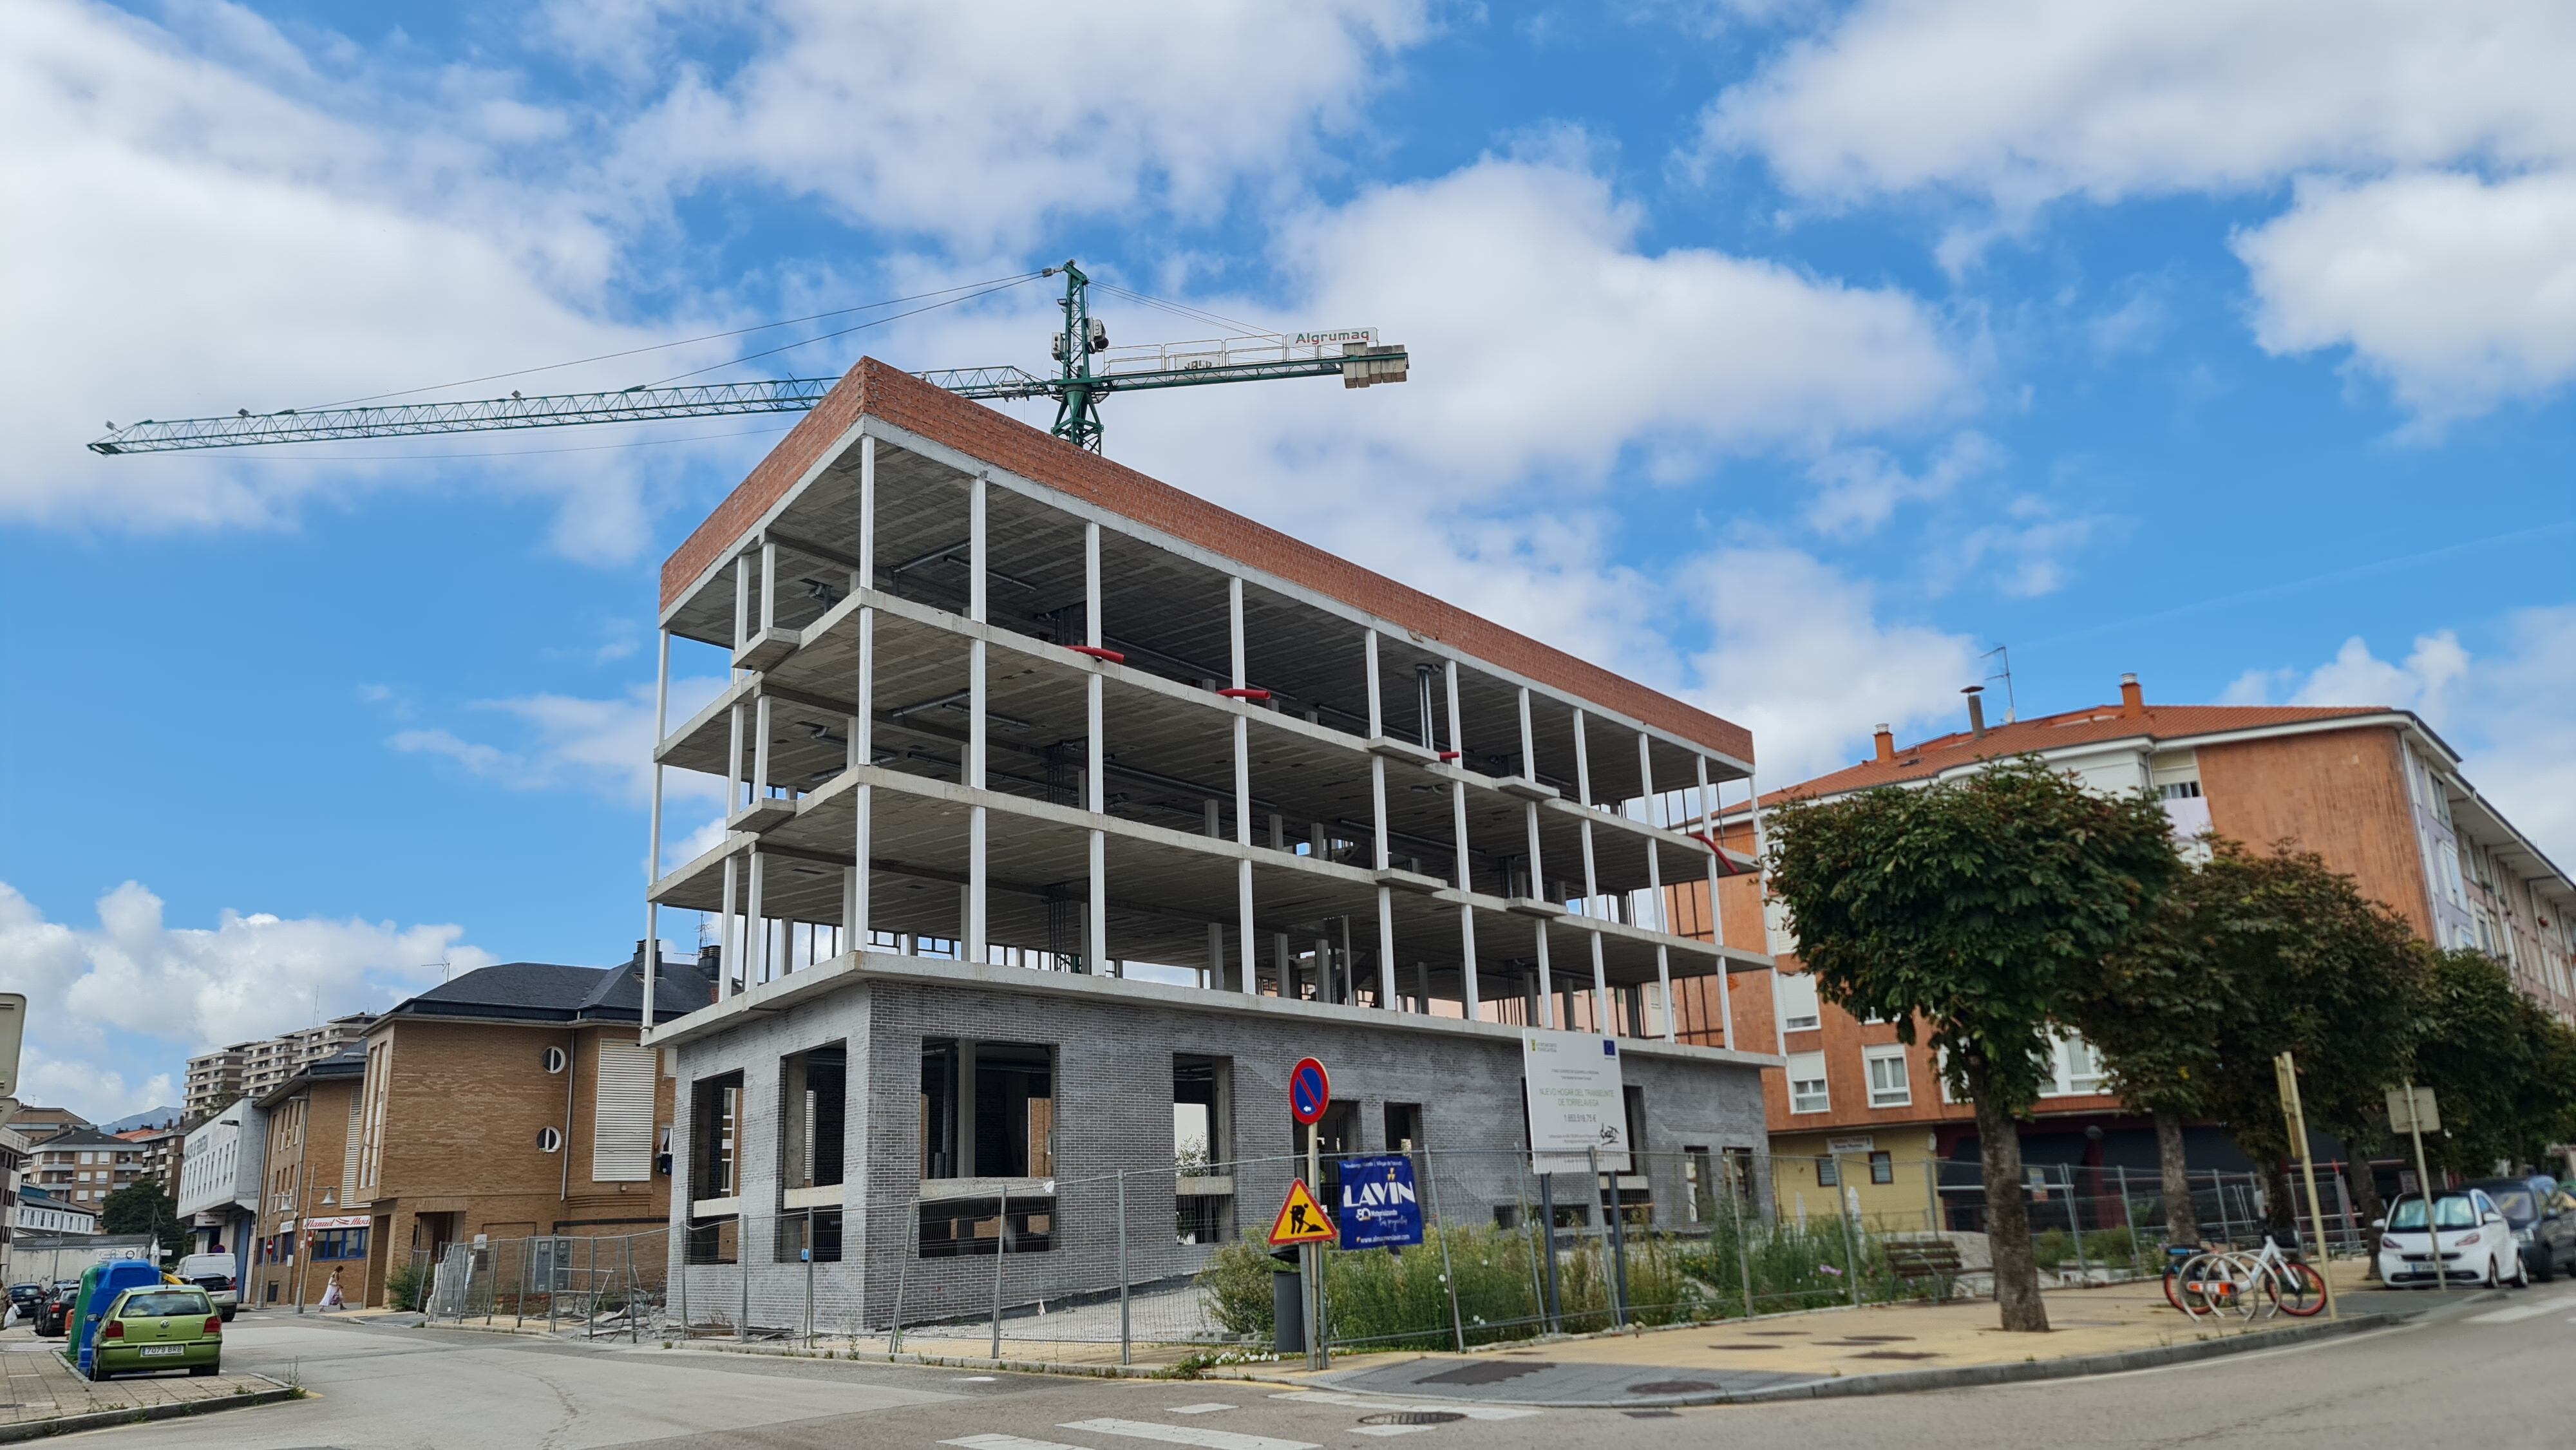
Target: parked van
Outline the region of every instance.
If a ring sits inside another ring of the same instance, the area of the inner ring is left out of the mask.
[[[171,1272],[178,1280],[205,1291],[217,1309],[222,1320],[227,1323],[234,1319],[239,1306],[238,1279],[239,1259],[232,1252],[190,1254],[182,1258]]]

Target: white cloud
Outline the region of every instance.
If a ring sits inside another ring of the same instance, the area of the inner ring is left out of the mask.
[[[1808,524],[1826,534],[1845,537],[1872,532],[1887,522],[1902,503],[1935,500],[1948,496],[1960,482],[1996,469],[2004,460],[2003,450],[1982,433],[1966,429],[1937,448],[1920,474],[1908,474],[1886,450],[1874,447],[1849,448],[1833,452],[1810,467],[1810,477],[1824,487],[1806,511]]]
[[[937,236],[969,247],[1030,242],[1058,215],[1210,214],[1243,182],[1295,189],[1321,135],[1351,128],[1394,53],[1427,33],[1421,4],[1346,0],[1291,6],[1144,2],[1082,8],[1041,4],[950,6],[786,0],[769,7],[756,56],[719,80],[685,57],[667,96],[625,129],[613,171],[644,191],[750,176],[789,194],[817,196],[859,224]],[[632,55],[630,42],[591,39],[599,30],[558,16],[557,28],[595,55]]]
[[[2275,354],[2350,347],[2360,367],[2387,380],[2399,401],[2428,423],[2475,413],[2506,399],[2541,395],[2576,378],[2576,170],[2494,180],[2448,173],[2411,174],[2356,183],[2303,182],[2288,213],[2237,236],[2233,246],[2250,271],[2256,299],[2256,339]]]
[[[1685,571],[1687,604],[1700,611],[1711,632],[1710,644],[1692,659],[1696,697],[1754,732],[1765,789],[1778,788],[1851,763],[1853,747],[1878,724],[1948,730],[1959,725],[1959,688],[1980,675],[1969,639],[1926,627],[1883,622],[1871,587],[1793,549],[1729,549],[1710,556]]]
[[[1959,189],[2017,209],[2071,194],[2103,201],[2179,191],[2263,188],[2297,172],[2441,165],[2467,159],[2508,167],[2576,158],[2576,10],[2553,0],[2304,0],[2070,4],[2057,0],[1878,0],[1860,5],[1810,40],[1790,47],[1711,106],[1703,124],[1709,146],[1759,152],[1794,191],[1837,200],[1926,188]]]
[[[266,21],[224,4],[183,8],[215,58],[132,16],[71,0],[20,0],[0,11],[0,215],[9,217],[10,266],[0,269],[0,428],[13,442],[0,462],[0,517],[150,528],[278,525],[307,497],[435,480],[435,465],[316,461],[314,455],[193,453],[101,458],[83,448],[107,423],[298,407],[526,362],[607,352],[673,336],[605,319],[617,236],[561,188],[514,182],[473,118],[490,112],[492,82],[448,71],[459,96],[412,99],[393,77],[322,80]],[[645,538],[643,492],[675,465],[667,450],[574,451],[492,462],[477,473],[487,487],[561,499],[555,543],[576,557],[624,558]],[[383,455],[399,444],[320,449],[322,455]]]
[[[2331,660],[2311,670],[2249,671],[2232,684],[2225,698],[2231,703],[2259,703],[2281,696],[2300,704],[2381,705],[2414,710],[2462,754],[2468,780],[2564,868],[2576,870],[2576,605],[2516,610],[2502,620],[2500,648],[2483,655],[2470,652],[2450,629],[2420,635],[2402,661],[2382,660],[2359,635],[2347,640]]]
[[[491,955],[463,942],[463,928],[223,912],[211,929],[168,926],[159,897],[129,881],[98,899],[96,927],[78,928],[50,921],[14,887],[0,882],[0,986],[28,995],[27,1058],[19,1097],[63,1104],[97,1120],[171,1102],[171,1072],[133,1069],[136,1058],[159,1052],[174,1070],[180,1058],[224,1043],[271,1035],[349,1011],[379,1009],[442,978],[441,959],[464,971],[491,963]]]
[[[446,758],[476,777],[519,790],[579,789],[631,806],[649,800],[652,784],[654,689],[642,682],[613,697],[597,698],[547,693],[474,703],[472,709],[515,722],[520,739],[508,746],[466,738],[444,727],[403,729],[386,741],[396,751]],[[679,677],[672,680],[668,719],[674,728],[721,691],[726,681],[712,677]],[[722,782],[693,772],[674,771],[665,782],[666,799],[721,800]]]

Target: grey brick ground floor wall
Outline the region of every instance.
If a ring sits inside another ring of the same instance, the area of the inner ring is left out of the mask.
[[[1416,1105],[1434,1169],[1423,1187],[1443,1222],[1491,1225],[1499,1207],[1526,1213],[1534,1190],[1527,1171],[1519,1032],[1481,1024],[1057,974],[873,956],[812,983],[678,1037],[673,1211],[675,1272],[688,1225],[689,1133],[696,1084],[739,1070],[745,1091],[736,1157],[743,1213],[738,1264],[699,1264],[685,1269],[693,1319],[729,1323],[746,1305],[754,1326],[796,1327],[811,1294],[818,1332],[883,1327],[901,1306],[906,1325],[989,1313],[998,1292],[992,1255],[921,1259],[912,1241],[923,1159],[921,1057],[925,1040],[952,1039],[1047,1046],[1053,1055],[1053,1220],[1050,1248],[1004,1255],[998,1293],[1006,1307],[1104,1293],[1135,1284],[1192,1274],[1214,1249],[1175,1241],[1173,1090],[1175,1055],[1215,1058],[1231,1073],[1231,1120],[1217,1125],[1222,1154],[1234,1164],[1232,1233],[1264,1233],[1299,1165],[1285,1079],[1299,1057],[1315,1055],[1331,1069],[1335,1101],[1356,1106],[1356,1151],[1387,1151],[1385,1105]],[[1659,1213],[1684,1202],[1681,1149],[1761,1148],[1766,1138],[1758,1056],[1623,1039],[1623,1079],[1642,1092],[1648,1171]],[[842,1261],[812,1267],[779,1260],[781,1058],[832,1042],[846,1044],[850,1065]],[[1586,1188],[1580,1175],[1557,1180],[1561,1197],[1581,1198]]]

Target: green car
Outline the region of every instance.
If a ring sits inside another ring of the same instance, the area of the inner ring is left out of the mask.
[[[218,1373],[222,1344],[222,1324],[219,1312],[203,1289],[165,1285],[129,1288],[116,1299],[99,1325],[95,1347],[93,1380],[104,1381],[118,1374],[184,1368],[192,1375],[210,1376]]]

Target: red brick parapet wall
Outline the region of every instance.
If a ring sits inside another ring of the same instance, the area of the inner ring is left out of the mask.
[[[875,360],[864,357],[680,546],[662,567],[661,596],[665,608],[735,545],[861,416],[872,416],[1201,548],[1326,596],[1396,626],[1750,764],[1754,742],[1744,728],[1420,592]]]

